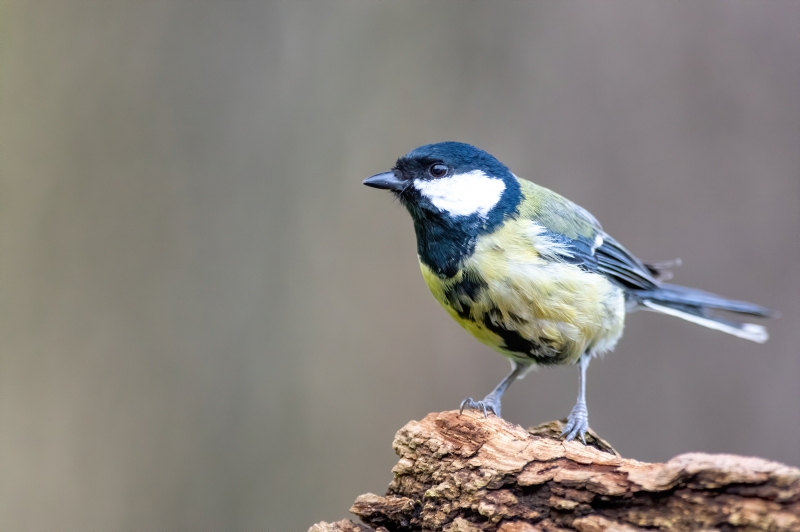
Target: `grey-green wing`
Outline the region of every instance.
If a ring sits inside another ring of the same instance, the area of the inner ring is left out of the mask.
[[[614,283],[624,288],[632,290],[653,290],[659,286],[655,276],[658,272],[655,267],[648,267],[603,230],[600,224],[589,212],[567,199],[550,190],[525,180],[519,179],[525,198],[520,208],[520,216],[530,219],[542,227],[545,231],[542,235],[559,244],[562,251],[556,254],[561,261],[577,265],[585,270],[604,274]]]

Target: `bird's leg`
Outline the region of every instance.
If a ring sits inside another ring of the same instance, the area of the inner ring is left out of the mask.
[[[528,366],[511,361],[512,367],[511,373],[504,378],[482,401],[475,401],[471,398],[467,398],[463,400],[460,406],[460,414],[465,408],[482,410],[484,417],[487,417],[487,412],[491,410],[497,417],[501,417],[501,400],[502,396],[510,384],[521,375],[524,374]]]
[[[580,388],[577,402],[570,414],[566,425],[560,436],[566,436],[567,441],[573,440],[576,436],[580,436],[581,440],[586,444],[585,435],[588,429],[588,413],[585,396],[586,386],[586,373],[591,357],[588,353],[584,353],[579,361],[580,371]]]

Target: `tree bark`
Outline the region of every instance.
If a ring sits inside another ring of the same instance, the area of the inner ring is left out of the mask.
[[[680,455],[665,463],[645,463],[620,457],[612,448],[591,432],[586,444],[558,440],[562,422],[553,422],[528,430],[495,417],[452,411],[430,414],[421,421],[411,421],[396,434],[393,447],[401,459],[393,469],[394,477],[385,496],[366,494],[358,497],[350,510],[364,522],[360,525],[348,520],[313,525],[308,532],[399,532],[403,531],[488,532],[578,531],[583,532],[656,530],[669,531],[800,531],[800,470],[764,459],[718,454],[692,453]]]

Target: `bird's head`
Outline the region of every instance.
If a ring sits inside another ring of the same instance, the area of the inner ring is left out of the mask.
[[[516,210],[521,198],[519,183],[506,166],[486,152],[468,144],[456,142],[443,142],[419,147],[398,159],[393,169],[366,179],[363,184],[371,187],[390,190],[409,211],[415,222],[442,221],[486,229],[500,222],[508,214]]]

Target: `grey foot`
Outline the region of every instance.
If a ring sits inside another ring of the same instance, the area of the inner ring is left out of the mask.
[[[486,419],[489,411],[493,412],[497,417],[500,417],[501,407],[501,402],[499,398],[491,394],[480,401],[475,401],[471,398],[467,398],[462,401],[460,407],[460,415],[465,408],[472,409],[481,410]]]
[[[588,429],[588,411],[585,402],[580,402],[575,405],[570,414],[566,425],[561,434],[562,437],[566,435],[565,439],[569,441],[573,440],[578,435],[584,444],[586,444],[585,435]]]

